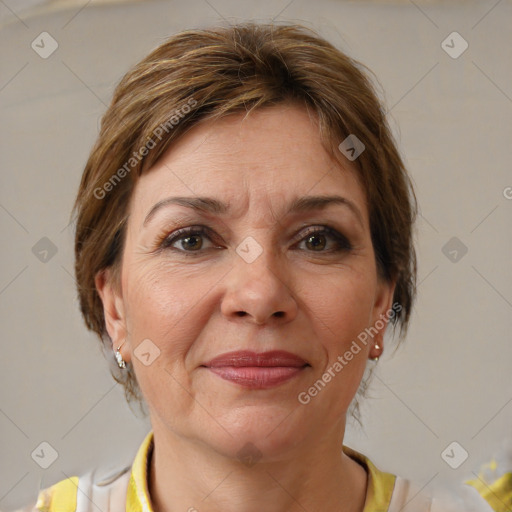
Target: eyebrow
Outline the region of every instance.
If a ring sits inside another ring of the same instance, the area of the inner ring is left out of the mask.
[[[298,198],[293,201],[288,209],[287,213],[299,213],[307,211],[324,209],[331,205],[342,205],[347,207],[356,217],[361,225],[364,227],[364,223],[362,214],[357,206],[353,202],[346,198],[338,195],[323,195],[321,196],[307,196]]]
[[[164,199],[156,203],[151,209],[143,222],[143,227],[147,224],[155,214],[159,210],[167,206],[175,204],[181,206],[208,213],[224,214],[228,211],[228,207],[223,203],[214,198],[204,197],[188,197],[172,197]]]
[[[170,205],[177,205],[189,208],[206,213],[221,214],[226,214],[229,209],[228,205],[214,198],[208,197],[193,197],[182,196],[178,197],[170,197],[157,202],[151,209],[144,220],[143,227],[153,218],[157,211]],[[347,207],[356,217],[360,224],[364,227],[363,217],[359,209],[353,202],[346,198],[338,195],[322,195],[318,196],[306,196],[294,199],[285,214],[308,212],[307,211],[324,209],[331,205],[342,205]]]

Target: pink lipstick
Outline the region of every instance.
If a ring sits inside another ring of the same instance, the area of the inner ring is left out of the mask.
[[[202,366],[206,367],[221,378],[251,389],[267,389],[283,383],[300,374],[306,367],[310,366],[305,360],[294,354],[284,351],[271,351],[260,353],[249,351],[236,351],[223,354],[214,358]]]

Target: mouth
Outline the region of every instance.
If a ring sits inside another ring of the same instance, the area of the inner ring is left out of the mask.
[[[284,383],[301,374],[309,365],[305,360],[294,354],[283,351],[272,351],[261,353],[249,351],[239,351],[223,354],[202,365],[220,378],[250,389],[268,389]]]

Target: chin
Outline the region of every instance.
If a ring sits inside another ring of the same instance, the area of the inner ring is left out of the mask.
[[[284,404],[268,404],[240,406],[236,410],[224,411],[213,415],[226,430],[222,429],[210,416],[210,425],[206,428],[200,428],[198,434],[204,436],[205,430],[210,433],[207,439],[202,439],[218,452],[232,458],[240,460],[245,457],[267,461],[278,460],[307,438],[308,424],[302,413],[302,408],[294,412],[290,403]]]

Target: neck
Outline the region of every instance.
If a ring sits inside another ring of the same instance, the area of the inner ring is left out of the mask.
[[[346,512],[363,512],[367,486],[367,474],[364,468],[342,452],[343,432],[316,434],[313,442],[308,446],[303,443],[276,460],[242,464],[239,460],[228,457],[211,448],[177,435],[165,428],[159,429],[154,425],[154,448],[149,469],[148,486],[154,512],[259,512],[263,510],[270,512],[296,512],[330,510],[342,510]]]

